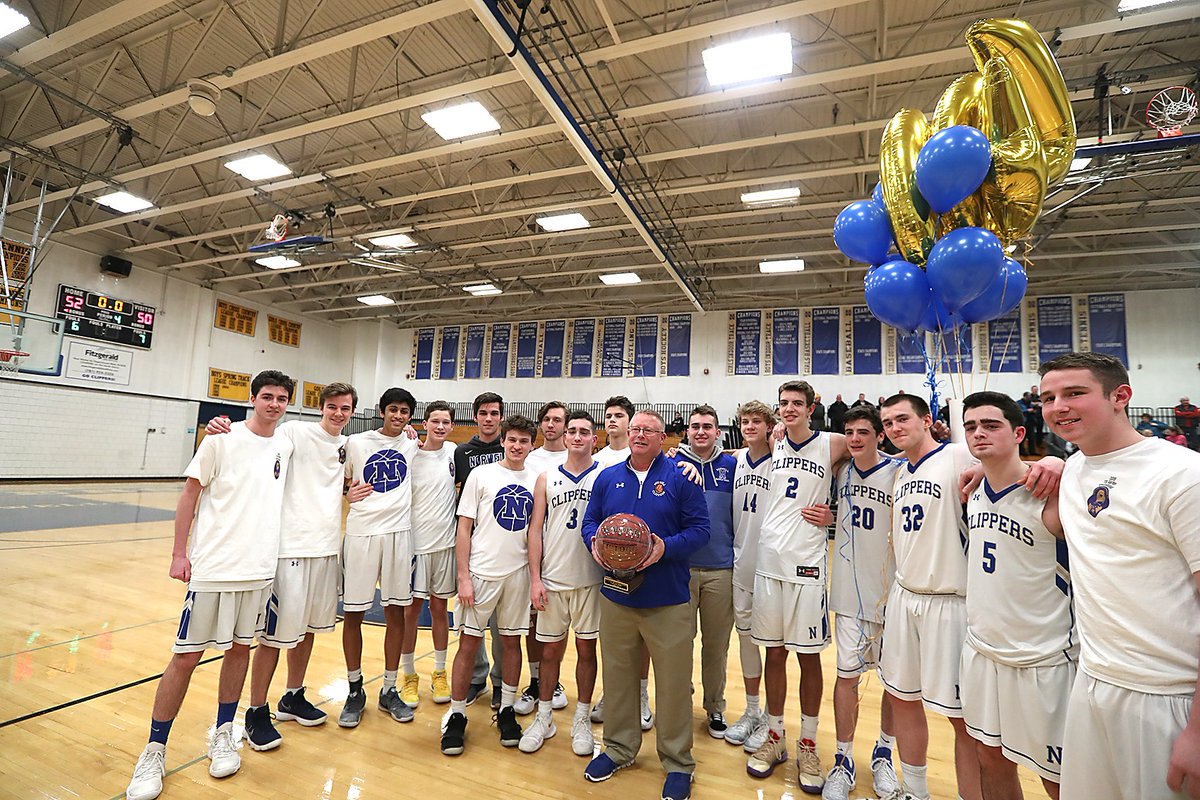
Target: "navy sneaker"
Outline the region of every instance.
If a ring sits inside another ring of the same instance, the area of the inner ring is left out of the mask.
[[[304,695],[304,688],[302,687],[295,692],[284,694],[279,701],[277,707],[276,719],[283,721],[296,720],[301,726],[317,726],[323,724],[326,720],[326,713],[313,705]]]
[[[467,706],[471,705],[486,688],[486,684],[479,684],[473,683],[469,685],[466,700]]]
[[[692,777],[689,773],[677,772],[669,772],[666,777],[663,787],[662,794],[662,800],[688,800],[690,797],[690,792]]]
[[[274,727],[271,718],[270,711],[267,705],[247,708],[245,715],[245,721],[243,736],[251,748],[257,751],[271,750],[280,746],[282,737]]]
[[[612,777],[615,772],[631,765],[633,761],[626,764],[618,764],[605,752],[594,757],[585,769],[584,776],[590,782],[602,782]]]

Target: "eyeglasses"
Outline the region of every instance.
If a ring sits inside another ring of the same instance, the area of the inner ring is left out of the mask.
[[[664,434],[666,431],[638,426],[630,426],[628,429],[628,433],[634,435],[639,435]]]

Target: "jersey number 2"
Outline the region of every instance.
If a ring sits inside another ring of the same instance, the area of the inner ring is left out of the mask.
[[[924,516],[924,511],[922,506],[918,505],[906,506],[901,509],[904,518],[903,527],[903,532],[918,532],[921,528]]]

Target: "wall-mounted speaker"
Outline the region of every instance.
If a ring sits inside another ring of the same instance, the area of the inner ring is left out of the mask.
[[[106,255],[101,258],[100,263],[100,269],[103,274],[119,277],[127,277],[131,274],[132,262],[112,255]]]

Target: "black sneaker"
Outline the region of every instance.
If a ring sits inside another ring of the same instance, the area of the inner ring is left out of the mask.
[[[246,709],[243,735],[251,748],[257,751],[273,750],[281,745],[282,737],[273,726],[268,705]]]
[[[523,731],[516,719],[515,711],[511,706],[507,706],[498,712],[495,721],[499,732],[500,742],[503,747],[516,747],[520,742]]]
[[[490,705],[493,710],[499,710],[501,705],[502,697],[502,688],[499,684],[495,684],[492,689]]]
[[[361,689],[348,695],[339,716],[338,723],[340,727],[349,728],[355,727],[360,723],[366,704],[366,697],[365,690]]]
[[[285,721],[295,720],[303,726],[317,726],[323,724],[326,720],[326,713],[313,705],[304,695],[304,687],[293,693],[285,693],[278,702],[276,720]]]
[[[719,739],[724,739],[727,728],[727,724],[721,712],[712,712],[707,715],[708,727],[708,732],[711,737]]]
[[[469,685],[466,700],[466,705],[471,705],[486,688],[486,683],[480,684],[473,683]]]
[[[441,739],[441,752],[446,755],[458,755],[464,752],[465,745],[465,733],[468,721],[466,716],[461,713],[451,713],[448,718]]]

